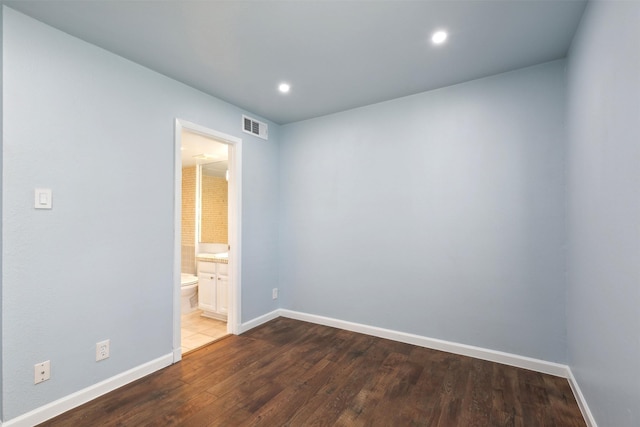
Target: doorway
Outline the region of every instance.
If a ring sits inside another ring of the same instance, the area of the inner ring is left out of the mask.
[[[174,310],[173,333],[174,362],[181,360],[183,353],[213,341],[224,335],[238,333],[240,314],[240,274],[241,252],[240,242],[241,158],[241,139],[177,118],[175,126],[174,247]],[[208,200],[212,193],[215,200]]]

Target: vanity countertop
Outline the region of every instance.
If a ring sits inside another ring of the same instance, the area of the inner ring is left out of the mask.
[[[196,257],[198,261],[210,262],[228,264],[228,251],[223,253],[198,253]]]

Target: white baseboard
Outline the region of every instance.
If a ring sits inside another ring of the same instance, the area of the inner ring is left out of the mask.
[[[346,330],[428,348],[471,357],[561,377],[567,379],[583,416],[588,427],[597,427],[596,422],[569,366],[523,356],[437,339],[387,329],[311,314],[284,309],[278,309],[245,323],[241,325],[242,333],[280,316]]]
[[[561,377],[567,379],[583,416],[588,427],[597,427],[595,420],[569,366],[565,365],[499,351],[493,350],[432,338],[371,326],[341,320],[322,316],[293,311],[280,308],[279,315],[285,317],[333,327],[423,347],[471,357]]]
[[[316,315],[284,309],[277,309],[239,325],[239,335],[278,317],[284,317],[342,329],[423,347],[476,358],[561,377],[567,378],[588,427],[598,427],[592,415],[581,391],[569,367],[565,365],[508,353],[412,334]],[[173,352],[96,384],[5,422],[0,422],[0,427],[16,427],[31,426],[45,421],[127,384],[174,363],[178,355]]]
[[[437,339],[371,326],[315,315],[283,309],[279,310],[281,316],[365,334],[428,348],[490,361],[561,377],[568,378],[569,368],[565,365],[508,353]]]
[[[26,427],[36,425],[63,413],[107,393],[154,372],[172,364],[174,356],[172,352],[168,354],[110,378],[79,391],[71,394],[34,410],[0,424],[0,427]]]
[[[568,382],[572,390],[582,414],[588,427],[597,427],[595,419],[588,406],[584,396],[571,370],[569,370]]]
[[[182,360],[182,349],[183,348],[179,347],[173,350],[173,363],[176,363]],[[2,427],[1,425],[0,427]]]
[[[253,319],[247,322],[240,324],[238,334],[241,334],[248,331],[269,321],[281,316],[281,310],[278,309]]]

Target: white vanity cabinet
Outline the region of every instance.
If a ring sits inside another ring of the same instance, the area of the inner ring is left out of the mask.
[[[217,303],[216,281],[215,264],[213,263],[203,262],[199,262],[198,277],[198,305],[201,310],[206,311],[215,311]],[[210,270],[213,265],[213,272],[205,270]],[[201,264],[205,265],[201,268]],[[211,264],[211,266],[207,265]]]
[[[198,281],[199,307],[203,312],[203,316],[224,320],[227,320],[228,294],[228,264],[202,261],[198,261]]]
[[[227,316],[228,300],[228,264],[218,263],[217,266],[217,275],[216,298],[216,303],[217,313],[222,315]]]

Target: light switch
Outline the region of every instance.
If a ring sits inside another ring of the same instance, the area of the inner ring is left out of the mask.
[[[35,188],[35,209],[52,209],[52,189]]]

